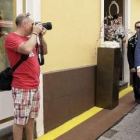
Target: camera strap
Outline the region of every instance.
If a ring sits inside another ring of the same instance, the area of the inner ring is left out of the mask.
[[[20,59],[12,68],[12,72],[14,72],[22,62],[27,60],[29,56],[29,55],[22,54],[21,58]]]
[[[41,38],[39,38],[40,43],[40,47],[39,47],[37,42],[37,53],[38,59],[40,66],[43,65],[44,65],[44,61],[43,48],[43,43]]]

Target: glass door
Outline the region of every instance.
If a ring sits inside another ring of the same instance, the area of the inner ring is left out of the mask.
[[[15,0],[0,0],[0,71],[1,71],[7,67],[8,65],[7,57],[6,56],[4,44],[5,40],[7,34],[13,30],[13,17],[14,15],[13,6],[14,8],[13,4],[14,6],[13,1]]]

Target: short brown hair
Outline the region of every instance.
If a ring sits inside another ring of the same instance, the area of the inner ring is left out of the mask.
[[[139,22],[140,24],[140,21],[138,21],[135,23],[135,29],[136,27],[136,26]]]
[[[118,14],[120,13],[113,15],[113,20],[118,19],[118,17],[122,17],[122,14]]]

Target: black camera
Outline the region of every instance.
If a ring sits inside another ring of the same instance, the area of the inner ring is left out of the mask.
[[[37,47],[40,49],[40,53],[37,53],[38,59],[40,65],[44,65],[44,61],[43,50],[43,45],[41,37],[40,39],[40,46],[42,47]],[[52,28],[52,23],[50,22],[43,23],[39,22],[35,22],[35,25],[41,23],[44,28],[48,30],[51,30]]]
[[[47,29],[47,30],[51,30],[52,28],[52,23],[50,22],[43,23],[39,22],[35,22],[35,25],[39,23],[41,23],[43,27]]]

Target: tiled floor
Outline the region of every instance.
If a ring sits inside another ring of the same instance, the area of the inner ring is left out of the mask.
[[[114,126],[101,136],[98,140],[140,140],[140,105],[137,105],[134,109],[127,114],[119,123]]]

